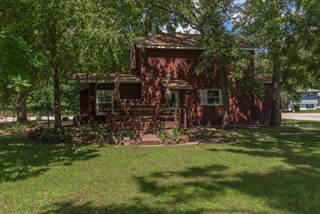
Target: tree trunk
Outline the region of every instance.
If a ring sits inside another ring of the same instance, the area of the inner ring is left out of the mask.
[[[60,83],[59,70],[56,65],[56,68],[55,66],[53,76],[54,94],[54,108],[55,124],[54,128],[56,129],[60,129],[62,127],[61,116],[61,94]]]
[[[25,123],[27,122],[27,118],[26,103],[26,97],[24,95],[20,94],[19,94],[18,98],[17,109],[17,121],[21,123]]]
[[[50,127],[50,116],[49,107],[47,103],[46,109],[47,113],[46,111],[47,115],[47,126]]]
[[[273,127],[280,127],[281,125],[281,97],[280,93],[281,89],[281,75],[280,60],[278,55],[274,55],[273,58],[273,67],[272,86],[272,94],[271,113],[270,126]]]
[[[231,122],[230,111],[229,106],[230,108],[229,97],[229,85],[228,70],[227,66],[222,63],[220,74],[221,80],[222,90],[222,94],[223,112],[223,116],[222,127],[225,129],[227,129],[231,127]]]
[[[276,36],[274,42],[272,50],[271,48],[273,68],[272,85],[272,94],[271,111],[270,126],[273,127],[280,127],[281,125],[281,93],[280,95],[281,87],[281,70],[280,57],[281,41],[280,35],[281,27],[279,23],[276,29],[280,32],[279,33],[277,37]],[[281,16],[279,4],[281,2],[278,0],[274,0],[274,3],[278,10],[278,14],[275,18],[280,18]]]

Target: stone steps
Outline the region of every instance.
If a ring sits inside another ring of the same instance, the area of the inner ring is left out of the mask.
[[[143,134],[139,137],[141,137],[141,143],[139,144],[144,145],[156,145],[161,144],[161,140],[154,134]]]

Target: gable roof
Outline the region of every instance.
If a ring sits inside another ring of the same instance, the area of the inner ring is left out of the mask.
[[[148,33],[147,37],[143,37],[139,38],[137,44],[136,42],[137,47],[158,48],[166,48],[187,49],[199,49],[199,43],[200,37],[201,36],[192,34],[172,33],[164,33],[156,34],[155,39],[153,38],[152,33]]]
[[[147,48],[168,49],[190,49],[199,50],[201,49],[200,44],[200,36],[199,34],[195,34],[173,33],[159,33],[155,35],[155,38],[153,38],[152,33],[148,33],[146,37],[140,37],[136,43],[137,48]],[[248,42],[244,41],[240,46],[241,49],[250,50],[256,50],[253,45]]]

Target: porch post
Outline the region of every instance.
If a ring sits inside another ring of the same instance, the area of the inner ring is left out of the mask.
[[[177,108],[175,108],[174,111],[174,121],[177,126]]]
[[[185,108],[183,110],[184,117],[183,115],[184,121],[184,125],[183,123],[184,128],[187,128],[187,112]]]

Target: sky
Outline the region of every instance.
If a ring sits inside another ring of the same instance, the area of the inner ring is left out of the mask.
[[[190,27],[184,28],[180,26],[177,28],[177,32],[186,33],[195,34],[199,33]],[[234,0],[234,5],[238,6],[242,6],[246,1],[247,0]],[[225,23],[225,25],[226,29],[231,30],[232,28],[232,23],[230,22],[229,22]],[[197,1],[199,0],[194,0],[195,3],[199,2]]]
[[[234,3],[236,5],[241,5],[245,3],[247,1],[245,0],[235,0]]]

